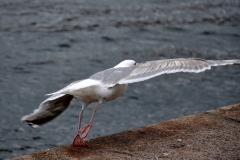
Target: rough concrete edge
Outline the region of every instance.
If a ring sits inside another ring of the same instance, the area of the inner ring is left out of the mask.
[[[215,117],[218,119],[222,119],[225,120],[239,123],[240,121],[240,103],[231,105],[223,107],[201,113],[189,115],[188,116],[180,117],[175,119],[171,119],[167,121],[157,123],[142,127],[136,128],[118,133],[113,134],[95,138],[93,139],[88,140],[87,142],[92,142],[102,138],[109,138],[115,135],[117,135],[121,134],[125,132],[131,131],[140,130],[147,127],[153,127],[159,124],[161,124],[171,122],[176,122],[179,120],[184,119],[188,119],[194,117],[202,117],[206,116]],[[43,150],[35,152],[29,154],[11,158],[8,159],[16,159],[14,160],[23,159],[37,159],[33,156],[31,155],[38,154],[39,154],[43,156],[49,152],[50,151],[52,151],[60,149],[62,147],[68,147],[72,148],[71,145],[63,145],[65,146],[60,146],[53,148],[45,150]]]
[[[240,109],[240,103],[236,104],[235,104],[222,107],[218,108],[213,110],[207,111],[205,113],[214,115],[215,116],[220,116],[226,119],[232,120],[235,121],[240,122],[240,115],[239,117]]]

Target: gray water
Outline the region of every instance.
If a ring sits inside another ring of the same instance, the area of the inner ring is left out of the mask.
[[[37,129],[33,129],[20,121],[21,117],[32,112],[46,98],[44,95],[61,89],[73,81],[86,78],[99,71],[112,67],[124,59],[133,59],[139,62],[143,61],[160,59],[196,57],[206,59],[240,59],[240,1],[228,0],[163,0],[159,1],[155,0],[125,0],[117,1],[109,0],[93,1],[81,0],[77,1],[51,0],[46,1],[34,0],[0,0],[0,7],[0,134],[0,159],[21,155],[66,144],[70,144],[77,130],[78,118],[81,108],[81,101],[74,101],[67,110],[55,120]],[[111,134],[183,116],[202,112],[223,106],[240,102],[240,66],[227,66],[215,68],[200,74],[180,73],[164,75],[139,83],[129,85],[128,89],[122,96],[115,100],[104,104],[98,109],[88,139]],[[84,112],[84,123],[88,122],[92,113],[93,108],[91,104]]]

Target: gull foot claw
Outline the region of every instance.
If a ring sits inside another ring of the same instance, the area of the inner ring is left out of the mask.
[[[91,127],[92,127],[92,123],[90,122],[88,122],[88,123],[84,125],[84,126],[80,128],[74,139],[72,145],[73,143],[73,146],[77,147],[81,147],[86,146],[85,141],[83,140],[87,135],[88,134]]]
[[[74,139],[72,143],[73,146],[78,147],[82,147],[86,146],[85,141],[84,142],[83,138],[81,138],[79,134],[77,134]]]

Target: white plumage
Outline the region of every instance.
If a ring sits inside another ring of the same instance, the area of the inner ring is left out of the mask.
[[[125,60],[120,63],[114,67],[97,73],[91,76],[87,79],[82,80],[74,82],[70,84],[64,88],[56,92],[47,95],[52,95],[40,104],[39,108],[32,113],[21,118],[21,120],[26,122],[33,127],[37,127],[50,121],[56,117],[64,111],[69,105],[73,98],[77,98],[83,102],[82,109],[79,118],[79,125],[78,132],[73,142],[73,146],[83,146],[84,144],[83,138],[87,136],[88,131],[90,130],[93,118],[98,106],[104,102],[112,100],[120,96],[126,89],[128,84],[143,81],[160,75],[165,74],[180,72],[188,72],[199,73],[211,68],[213,66],[240,64],[240,60],[206,60],[194,58],[188,58],[186,59],[180,58],[177,59],[159,60],[137,63],[132,60]],[[89,123],[82,127],[81,126],[82,114],[85,108],[92,102],[98,102],[94,109],[92,117]]]

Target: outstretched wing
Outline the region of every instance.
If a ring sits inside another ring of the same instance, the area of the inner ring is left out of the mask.
[[[60,90],[56,92],[48,94],[47,95],[63,94],[71,94],[72,91],[75,91],[83,88],[87,88],[87,87],[95,85],[99,85],[100,82],[95,80],[89,79],[83,79],[85,80],[81,80],[73,82],[67,86]]]
[[[190,72],[197,73],[202,72],[208,69],[211,69],[212,66],[218,66],[227,65],[240,64],[240,60],[207,60],[195,58],[191,58],[183,59],[185,58],[180,58],[178,59],[172,59],[164,60],[150,61],[143,63],[141,63],[135,67],[134,67],[132,71],[128,76],[124,77],[120,80],[119,80],[118,84],[124,84],[137,82],[146,80],[160,75],[165,74],[180,72]]]
[[[90,77],[88,78],[101,81],[105,85],[110,87],[115,85],[116,84],[124,84],[133,83],[150,79],[151,78],[164,74],[174,73],[179,72],[192,72],[197,73],[202,72],[208,69],[211,69],[212,66],[231,65],[236,64],[240,64],[240,60],[207,60],[195,58],[189,58],[185,59],[183,58],[179,58],[177,59],[157,60],[153,61],[149,61],[137,64],[137,65],[130,67],[117,68],[113,68],[100,72],[97,73]]]
[[[34,110],[34,112],[21,118],[21,121],[24,121],[34,128],[39,127],[37,126],[42,125],[54,119],[55,118],[65,110],[66,110],[74,97],[71,95],[60,94],[57,94],[53,95],[41,103],[38,109]]]

